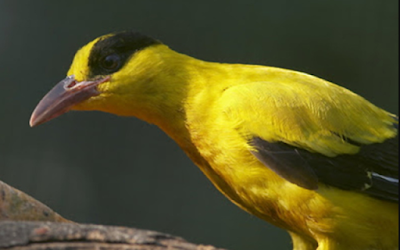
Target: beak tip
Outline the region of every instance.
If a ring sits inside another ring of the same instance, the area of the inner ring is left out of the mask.
[[[37,124],[37,122],[34,115],[32,113],[31,119],[30,117],[29,123],[30,127],[35,127]]]

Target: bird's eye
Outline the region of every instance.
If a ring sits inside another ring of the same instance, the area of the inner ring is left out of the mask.
[[[100,63],[101,63],[101,67],[105,69],[105,70],[112,71],[119,69],[121,63],[121,59],[119,55],[115,54],[111,54],[103,58]]]

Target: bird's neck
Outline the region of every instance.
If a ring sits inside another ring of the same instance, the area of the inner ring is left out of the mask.
[[[212,105],[221,95],[224,90],[236,82],[235,70],[231,70],[238,65],[216,63],[199,60],[183,54],[174,51],[163,45],[161,45],[148,51],[144,51],[140,56],[153,59],[151,63],[147,66],[152,68],[145,72],[152,72],[151,76],[143,76],[143,81],[152,81],[152,85],[158,86],[152,90],[152,95],[147,98],[158,98],[150,101],[146,106],[152,109],[145,112],[138,111],[133,115],[141,119],[156,125],[169,135],[204,172],[207,164],[199,152],[193,141],[192,135],[194,134],[191,125],[195,113],[199,123],[201,123],[202,116],[207,114],[207,105]],[[149,60],[143,60],[145,64]]]
[[[196,59],[169,49],[160,47],[159,56],[161,62],[157,70],[158,72],[156,81],[159,81],[161,88],[167,84],[175,87],[166,89],[164,94],[169,95],[168,102],[160,102],[162,106],[153,110],[159,111],[156,115],[149,117],[142,117],[142,119],[154,124],[159,127],[175,141],[179,144],[179,145],[197,165],[204,165],[205,162],[198,152],[192,141],[188,125],[188,109],[196,98],[201,98],[202,94],[207,94],[207,99],[211,102],[218,96],[218,92],[224,87],[216,88],[210,88],[211,85],[217,85],[213,81],[219,73],[223,76],[223,64],[208,62]],[[209,89],[213,89],[213,93],[209,93]],[[153,50],[152,53],[157,53],[157,50]]]

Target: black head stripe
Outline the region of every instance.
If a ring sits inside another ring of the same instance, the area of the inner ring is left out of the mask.
[[[125,31],[123,32],[117,33],[99,40],[93,47],[90,54],[88,64],[90,71],[90,78],[100,75],[107,75],[118,71],[134,53],[151,45],[160,44],[160,42],[152,38],[133,31]]]

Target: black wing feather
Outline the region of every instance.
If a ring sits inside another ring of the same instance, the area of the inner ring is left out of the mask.
[[[332,186],[346,190],[350,190],[364,193],[377,198],[398,203],[398,138],[397,136],[380,143],[365,145],[361,145],[359,153],[352,155],[347,154],[330,157],[317,153],[313,153],[303,149],[286,144],[282,142],[269,142],[255,136],[250,142],[257,150],[252,152],[262,163],[270,168],[282,177],[291,182],[307,189],[316,189],[319,182]]]

